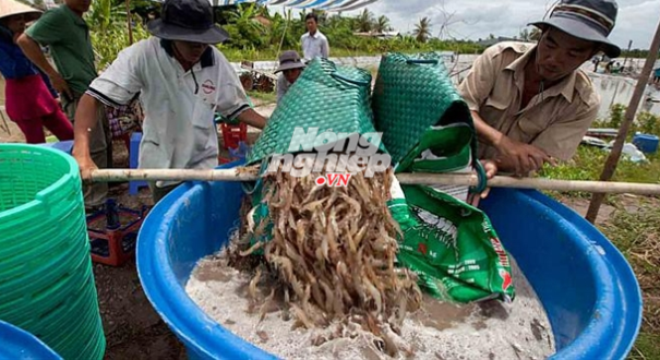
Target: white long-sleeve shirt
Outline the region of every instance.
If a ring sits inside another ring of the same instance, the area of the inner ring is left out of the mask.
[[[308,32],[301,36],[301,41],[304,59],[306,61],[312,60],[317,57],[326,58],[326,60],[329,56],[330,50],[328,40],[324,34],[317,30],[313,36]]]

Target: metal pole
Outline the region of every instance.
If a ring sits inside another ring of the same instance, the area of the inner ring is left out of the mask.
[[[643,95],[654,64],[657,58],[660,47],[660,23],[659,23],[654,37],[651,44],[648,55],[640,76],[637,81],[637,85],[624,116],[624,120],[620,128],[611,152],[606,162],[600,178],[601,181],[609,181],[614,174],[629,130],[635,118],[638,107]],[[605,193],[594,193],[585,219],[594,224],[605,196]]]
[[[633,41],[631,40],[629,40],[629,42],[627,52],[625,58],[624,57],[624,62],[622,66],[621,72],[623,72],[625,70],[625,66],[627,62],[629,56]]]

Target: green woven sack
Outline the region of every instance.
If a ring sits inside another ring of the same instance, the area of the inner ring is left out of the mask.
[[[479,168],[478,160],[471,155],[477,153],[477,143],[471,115],[467,105],[458,93],[452,83],[443,64],[441,55],[431,52],[419,54],[409,55],[397,53],[387,53],[381,60],[373,96],[373,108],[377,131],[383,132],[383,143],[392,157],[392,161],[396,166],[396,172],[405,172],[412,171],[411,167],[427,149],[442,161],[425,161],[420,170],[431,172],[447,172],[465,168],[471,165],[475,168]]]
[[[254,164],[277,154],[293,153],[299,151],[312,152],[318,138],[314,136],[306,136],[298,137],[300,146],[294,151],[289,149],[296,127],[301,128],[308,134],[315,129],[318,136],[329,130],[337,135],[336,142],[345,139],[354,134],[364,134],[376,132],[373,122],[373,114],[370,106],[371,100],[371,74],[362,68],[338,67],[331,61],[318,58],[311,62],[281,100],[247,158],[247,164]],[[378,141],[381,151],[385,151],[383,145]]]

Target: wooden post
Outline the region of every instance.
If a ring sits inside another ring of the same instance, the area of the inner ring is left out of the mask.
[[[615,172],[628,132],[635,118],[638,107],[643,95],[654,64],[657,58],[660,47],[660,23],[659,23],[648,54],[645,64],[637,81],[637,85],[624,116],[624,120],[620,128],[611,152],[606,162],[599,181],[610,181]],[[595,222],[606,193],[594,193],[585,219],[594,224]]]
[[[126,0],[125,2],[126,6],[127,18],[127,22],[129,38],[129,45],[130,47],[133,43],[132,28],[131,15],[130,4],[130,0]]]
[[[633,41],[631,40],[629,40],[629,42],[627,52],[625,58],[624,57],[624,62],[622,66],[621,72],[623,72],[625,70],[625,66],[627,62],[628,58],[632,45]]]

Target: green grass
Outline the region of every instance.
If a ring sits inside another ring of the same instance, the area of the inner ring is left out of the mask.
[[[552,179],[573,180],[598,180],[600,176],[609,153],[601,149],[582,145],[578,149],[577,153],[572,160],[554,167],[547,165],[539,172],[539,176]],[[614,174],[613,181],[647,183],[660,183],[660,156],[656,154],[652,156],[647,156],[648,163],[635,163],[622,157]],[[591,193],[569,193],[568,196],[591,197]]]
[[[632,266],[641,287],[644,299],[643,325],[633,349],[628,358],[632,360],[660,359],[660,202],[657,198],[640,196],[633,199],[610,195],[606,201],[617,209],[604,224],[600,224],[599,228],[624,255]],[[600,149],[582,145],[572,160],[556,167],[546,166],[538,175],[547,178],[569,180],[598,180],[609,153]],[[641,164],[621,158],[614,176],[613,181],[649,183],[660,183],[660,155],[647,156],[650,162]],[[562,196],[591,198],[591,193],[563,193]],[[548,192],[550,196],[560,197],[558,193]]]
[[[644,301],[644,308],[642,329],[633,349],[629,355],[629,359],[639,360],[646,359],[660,359],[660,210],[657,202],[642,204],[638,210],[632,213],[623,209],[617,210],[606,224],[602,225],[600,229],[619,249],[624,254],[634,270],[643,293]]]
[[[277,100],[277,96],[275,92],[265,93],[266,92],[253,91],[248,91],[247,93],[249,97],[253,99],[257,99],[261,101],[262,105],[265,105],[275,103]]]

